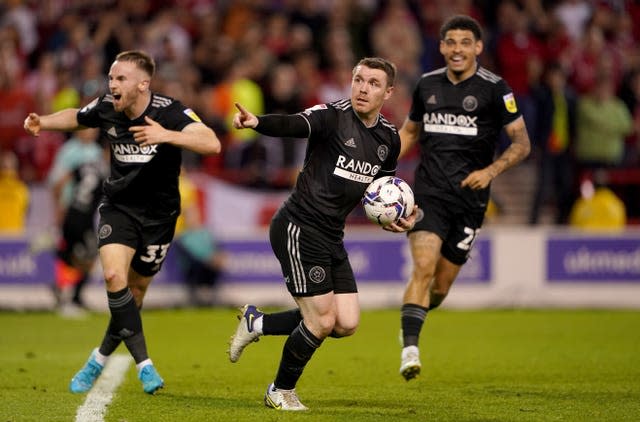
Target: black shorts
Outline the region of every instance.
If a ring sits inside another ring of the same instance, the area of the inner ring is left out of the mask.
[[[167,253],[175,232],[176,220],[155,224],[148,224],[144,225],[128,214],[111,205],[105,204],[99,208],[100,218],[98,236],[98,243],[99,247],[109,244],[122,244],[137,250],[130,265],[136,272],[143,276],[153,276],[160,270]]]
[[[93,261],[97,256],[98,249],[96,232],[93,218],[79,218],[73,215],[68,215],[63,224],[62,231],[62,238],[57,251],[57,256],[67,264],[73,266],[77,265],[78,261],[86,262]]]
[[[441,255],[456,265],[463,265],[467,261],[474,242],[481,228],[484,218],[484,212],[456,211],[447,203],[430,196],[416,195],[415,201],[423,214],[409,233],[417,231],[426,231],[434,233],[444,241],[441,250]]]
[[[286,285],[291,295],[296,297],[321,295],[332,291],[337,294],[346,293],[358,293],[354,275],[343,243],[338,244],[331,242],[320,232],[311,228],[300,226],[291,221],[281,209],[272,220],[270,227],[270,240],[272,248],[281,265]]]

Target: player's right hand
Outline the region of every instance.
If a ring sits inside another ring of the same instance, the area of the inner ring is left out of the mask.
[[[414,227],[420,211],[419,207],[415,204],[413,210],[409,216],[401,218],[395,223],[391,223],[381,228],[387,231],[399,233],[406,232],[410,230]]]
[[[250,128],[254,128],[258,125],[258,120],[256,116],[248,111],[243,106],[238,103],[234,103],[239,112],[234,115],[233,122],[233,127],[237,129]]]
[[[26,132],[34,136],[39,136],[40,128],[41,130],[40,123],[40,116],[35,113],[30,113],[26,118],[23,126]]]

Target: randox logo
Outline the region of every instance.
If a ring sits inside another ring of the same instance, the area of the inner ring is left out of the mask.
[[[118,161],[126,163],[145,163],[150,161],[157,153],[157,149],[158,145],[153,145],[141,147],[134,144],[112,144],[112,148],[114,156]]]
[[[367,184],[371,182],[380,169],[380,165],[375,165],[365,161],[362,161],[340,155],[336,163],[333,174],[346,179]]]
[[[340,155],[335,166],[343,169],[362,174],[371,175],[376,175],[380,169],[380,165],[374,165],[368,162],[354,159],[350,159],[342,155]]]
[[[423,125],[425,133],[438,133],[471,136],[476,136],[478,132],[477,121],[478,117],[476,116],[459,115],[447,113],[426,113],[423,117]]]
[[[423,121],[425,124],[436,125],[447,125],[451,126],[472,127],[477,127],[476,120],[477,122],[477,116],[457,115],[448,113],[444,114],[438,113],[428,113],[423,116]]]

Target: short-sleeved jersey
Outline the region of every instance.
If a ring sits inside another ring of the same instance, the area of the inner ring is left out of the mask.
[[[512,90],[504,80],[490,71],[478,66],[476,73],[471,77],[456,84],[452,83],[446,75],[446,67],[422,75],[414,91],[409,120],[422,123],[423,131],[420,141],[420,163],[416,169],[414,190],[417,195],[435,196],[462,210],[485,210],[489,197],[489,188],[482,190],[474,190],[460,187],[461,181],[474,171],[484,168],[493,162],[500,131],[506,125],[512,122],[521,115],[517,108]]]
[[[201,121],[193,111],[172,98],[153,93],[148,106],[141,116],[131,120],[122,112],[116,112],[113,107],[111,94],[103,95],[79,111],[77,115],[78,122],[83,126],[100,128],[103,136],[109,141],[111,149],[111,175],[103,185],[103,191],[109,203],[131,215],[143,223],[163,222],[177,217],[180,211],[180,201],[178,182],[182,157],[180,148],[167,143],[140,147],[129,130],[130,126],[145,125],[144,117],[148,116],[166,129],[180,131],[191,123]]]
[[[314,227],[336,241],[342,240],[346,217],[360,202],[367,186],[375,179],[384,175],[395,174],[400,147],[400,141],[396,128],[381,115],[373,127],[366,127],[354,111],[348,98],[333,103],[317,105],[299,114],[308,122],[310,130],[303,168],[299,175],[295,186],[284,206],[300,224]]]

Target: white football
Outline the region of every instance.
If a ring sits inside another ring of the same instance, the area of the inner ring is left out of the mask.
[[[381,226],[385,226],[393,222],[397,222],[400,218],[407,217],[411,214],[414,207],[414,197],[411,187],[402,179],[395,176],[384,176],[373,181],[367,188],[363,197],[362,202],[364,210],[368,219],[373,222]]]

